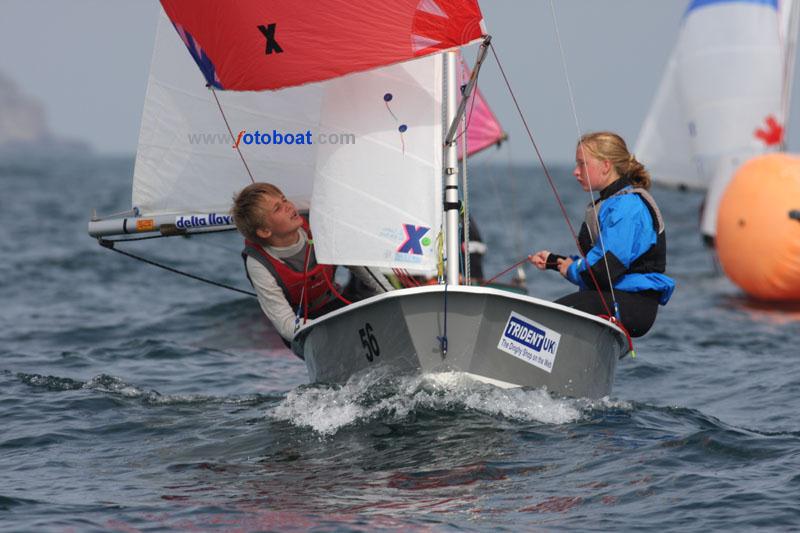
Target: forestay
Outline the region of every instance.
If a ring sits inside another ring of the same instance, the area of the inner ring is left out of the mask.
[[[495,145],[505,140],[507,135],[489,106],[480,90],[476,86],[471,95],[466,107],[467,133],[467,152],[469,156]],[[469,69],[462,58],[460,62],[459,77],[459,86],[463,87],[468,83],[471,73]],[[457,144],[459,160],[463,157],[463,143],[459,140]],[[463,125],[458,130],[459,138],[463,133]]]

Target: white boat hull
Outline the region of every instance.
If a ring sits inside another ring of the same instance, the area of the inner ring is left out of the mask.
[[[356,303],[307,323],[298,330],[292,345],[293,352],[305,360],[311,382],[345,383],[352,375],[381,364],[403,373],[453,370],[468,373],[481,380],[501,386],[544,387],[558,395],[594,398],[606,396],[611,392],[617,362],[627,351],[626,337],[618,327],[597,317],[560,305],[523,295],[482,287],[437,285],[389,292]],[[442,348],[445,333],[447,342],[446,354]]]

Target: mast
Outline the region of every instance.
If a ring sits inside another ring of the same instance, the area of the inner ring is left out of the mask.
[[[446,283],[452,285],[459,285],[459,236],[458,231],[459,207],[457,149],[456,142],[453,135],[448,135],[443,146],[444,176],[444,196],[445,230],[447,262],[446,267]],[[448,127],[456,121],[457,86],[456,78],[457,62],[457,54],[454,50],[444,54],[444,66],[445,70],[444,83],[444,103],[445,123]]]
[[[464,89],[460,104],[456,106],[458,100],[457,71],[459,67],[457,53],[452,51],[444,53],[444,88],[445,124],[448,128],[444,141],[443,151],[445,192],[444,199],[446,250],[447,255],[446,284],[459,285],[459,262],[460,244],[458,228],[460,204],[458,190],[458,158],[456,138],[459,121],[466,111],[467,103],[475,87],[482,63],[486,56],[491,39],[491,35],[485,35],[477,55],[476,62],[469,80]]]

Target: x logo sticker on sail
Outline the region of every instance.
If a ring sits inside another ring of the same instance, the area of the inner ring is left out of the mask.
[[[274,52],[277,53],[282,53],[283,51],[282,47],[278,44],[275,38],[276,23],[272,23],[267,26],[259,25],[258,28],[266,38],[266,45],[265,54],[268,55]]]
[[[423,255],[422,245],[420,240],[430,228],[422,226],[416,226],[408,224],[403,225],[406,236],[406,239],[398,249],[398,253],[405,253]]]

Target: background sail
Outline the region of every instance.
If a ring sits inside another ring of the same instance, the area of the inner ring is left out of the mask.
[[[800,26],[800,1],[796,0],[779,0],[779,11],[781,34],[781,41],[783,45],[784,55],[784,82],[782,96],[782,110],[784,119],[788,119],[790,115],[791,98],[791,94],[794,77],[794,69],[797,45],[798,29]],[[786,137],[786,129],[784,129],[784,146]],[[784,125],[789,121],[784,120]]]
[[[467,155],[469,156],[495,145],[507,139],[507,133],[505,132],[480,91],[476,85],[473,91],[466,108],[467,126]],[[459,62],[460,66],[459,73],[459,86],[463,87],[468,81],[471,74],[470,70],[464,62],[462,58]],[[460,138],[457,143],[459,160],[463,157],[463,145]],[[463,130],[460,125],[458,135],[462,135]]]
[[[442,56],[438,55],[327,82],[323,103],[320,129],[325,134],[353,133],[356,137],[353,144],[328,144],[319,146],[311,208],[311,221],[318,261],[325,263],[362,265],[430,272],[436,269],[435,239],[441,224],[442,172]]]
[[[238,0],[234,2],[221,2],[217,0],[162,0],[163,7],[209,83],[221,89],[242,90],[273,89],[324,80],[407,60],[458,47],[480,39],[483,34],[483,18],[476,0],[289,0],[266,2],[262,0]]]
[[[736,168],[746,159],[780,147],[785,119],[782,98],[784,89],[785,51],[781,34],[777,0],[694,0],[689,5],[674,49],[653,106],[644,123],[635,151],[639,159],[650,168],[655,180],[662,183],[709,189],[701,225],[704,234],[713,236],[719,198]]]

